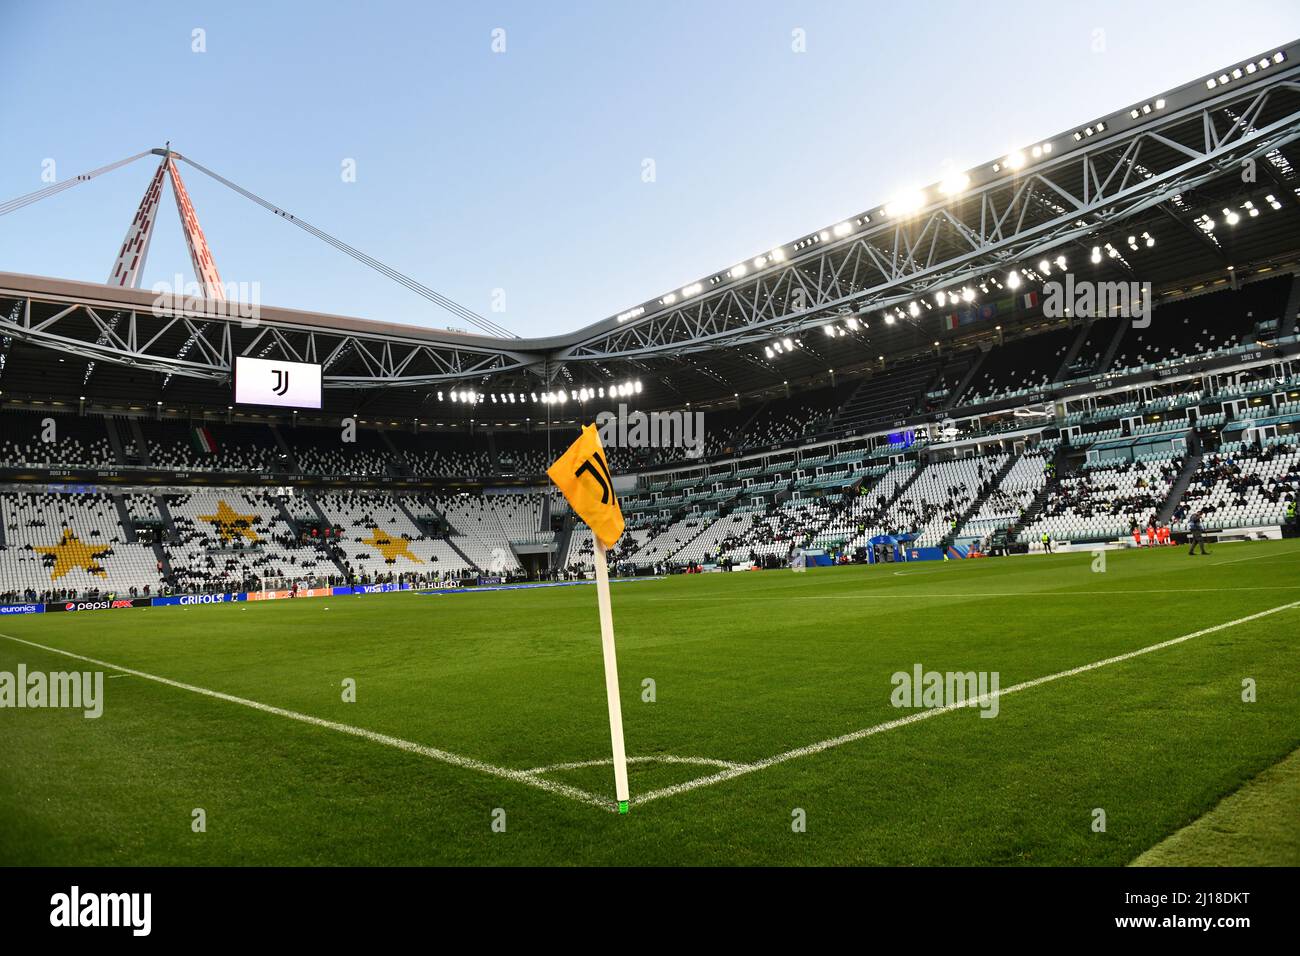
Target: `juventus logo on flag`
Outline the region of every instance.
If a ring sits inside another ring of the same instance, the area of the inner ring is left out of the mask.
[[[589,525],[595,535],[607,549],[614,546],[623,533],[624,521],[614,488],[612,478],[596,428],[592,424],[584,427],[580,436],[548,469],[548,475],[565,496],[579,517]]]
[[[608,468],[601,453],[596,450],[588,460],[583,462],[575,471],[575,478],[579,478],[585,473],[590,473],[600,486],[602,491],[601,504],[608,504],[612,493],[612,481],[610,477]]]

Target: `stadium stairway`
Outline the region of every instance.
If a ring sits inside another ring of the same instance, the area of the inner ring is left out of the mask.
[[[1025,528],[1033,525],[1045,504],[1058,488],[1066,460],[1065,445],[1060,445],[1052,460],[1055,470],[1025,510],[1021,517],[1006,528],[1003,537],[1006,542],[1014,543]]]
[[[138,532],[125,502],[124,497],[121,493],[112,493],[111,497],[118,515],[124,533],[123,540],[129,542],[138,541]]]
[[[945,402],[942,408],[947,409],[953,408],[960,400],[984,362],[987,356],[991,350],[980,349],[964,375]]]
[[[394,495],[393,501],[404,516],[411,522],[413,526],[419,529],[423,532],[427,530],[424,525],[407,506],[405,500],[402,496]]]
[[[1170,489],[1169,495],[1157,514],[1157,523],[1161,525],[1170,525],[1175,511],[1200,466],[1203,457],[1199,441],[1194,432],[1189,435],[1189,450],[1184,459],[1182,470]]]
[[[748,434],[750,427],[770,404],[770,400],[762,400],[740,424],[726,433],[722,440],[721,445],[725,447],[734,445],[739,437]]]
[[[555,554],[555,568],[562,568],[561,562],[567,557],[576,519],[573,515],[569,513],[563,521],[562,528],[557,536],[557,548]]]
[[[481,573],[483,569],[478,566],[456,543],[455,538],[460,533],[450,521],[445,514],[436,508],[433,503],[429,502],[430,510],[450,529],[445,539],[448,545],[464,563],[464,567],[472,569],[477,572]],[[421,523],[417,521],[401,499],[395,495],[394,499],[405,516],[418,528],[422,527]]]
[[[160,494],[153,494],[156,508],[163,522],[167,540],[179,540],[179,534],[164,495]],[[155,541],[152,545],[152,549],[163,570],[164,577],[169,581],[175,580],[173,576],[173,569],[166,551],[161,542]]]
[[[161,563],[164,578],[169,581],[173,580],[173,571],[167,553],[161,543],[156,542],[152,545],[152,549],[157,559]]]
[[[831,418],[831,429],[847,429],[891,422],[914,415],[927,390],[935,380],[941,364],[937,358],[930,357],[895,366],[863,379]]]
[[[275,502],[277,511],[280,517],[291,531],[295,538],[300,537],[300,530],[296,520],[281,497],[275,496]]]
[[[295,454],[292,448],[284,437],[277,425],[273,424],[268,424],[277,445],[280,450],[286,456],[286,462],[290,471],[295,473],[299,471],[299,465]],[[312,500],[312,504],[319,513],[319,509]],[[323,521],[325,520],[323,514],[321,516]]]
[[[302,497],[308,504],[322,526],[328,526],[333,524],[321,508],[314,495],[309,489],[302,492]],[[290,522],[291,527],[296,527],[295,522]]]
[[[681,543],[678,547],[662,556],[662,560],[668,562],[672,561],[709,530],[719,521],[728,516],[720,511],[711,518],[699,518],[696,533]],[[684,520],[691,517],[687,514],[681,514],[680,520]],[[674,521],[679,520],[675,515]]]
[[[1093,373],[1099,375],[1109,369],[1129,327],[1127,322],[1121,321],[1117,323],[1115,334]]]
[[[392,477],[409,477],[413,474],[405,457],[397,447],[386,430],[380,430],[378,434],[381,441],[391,456],[386,465],[386,469]]]
[[[445,540],[449,547],[465,562],[464,566],[473,570],[481,573],[483,569],[481,568],[473,561],[469,557],[456,543],[454,535],[449,534]]]
[[[138,419],[131,418],[126,420],[125,425],[130,431],[133,444],[140,464],[148,466],[153,464],[148,443],[145,438]]]
[[[121,437],[117,427],[117,420],[110,416],[105,416],[103,420],[111,448],[118,464],[123,465],[129,464]]]
[[[956,537],[956,531],[962,529],[979,510],[988,499],[994,490],[998,489],[1007,475],[1015,464],[1023,457],[1023,452],[1021,455],[1009,454],[1006,461],[996,474],[989,479],[978,491],[971,504],[963,514],[959,516],[952,528],[944,536],[940,543],[940,547],[946,551],[954,542]]]
[[[883,503],[881,510],[887,514],[893,514],[892,510],[896,504],[925,470],[926,462],[918,460],[915,467],[911,471],[907,478],[898,485],[888,500]],[[900,528],[899,531],[909,530]],[[823,527],[830,523],[826,522]],[[823,529],[819,528],[818,533]]]
[[[1071,367],[1078,357],[1079,353],[1091,330],[1095,320],[1090,319],[1080,323],[1077,335],[1065,355],[1061,364],[1052,379],[1054,383],[1063,381],[1069,376]]]
[[[344,580],[348,579],[349,573],[342,558],[335,553],[334,549],[327,547],[324,541],[317,540],[316,544],[318,549],[338,571]],[[333,524],[320,506],[312,492],[305,489],[302,493],[302,498],[307,502],[322,527],[329,526]],[[282,518],[287,521],[290,528],[297,534],[297,524],[284,502],[278,502]]]
[[[168,505],[163,495],[157,494],[155,498],[157,509],[162,520],[167,533],[168,539],[173,541],[179,540],[180,536],[176,525],[174,521]]]

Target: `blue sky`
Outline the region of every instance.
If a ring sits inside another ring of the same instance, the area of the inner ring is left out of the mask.
[[[946,164],[965,169],[1300,36],[1300,5],[1294,2],[1042,3],[657,2],[653,3],[88,3],[5,0],[0,5],[0,201],[41,188],[42,162],[53,158],[60,180],[170,140],[174,148],[523,336],[555,334],[597,321],[939,177]],[[262,303],[424,325],[465,324],[185,166],[181,168],[224,281],[258,283]],[[147,159],[0,219],[0,269],[103,282],[156,161]],[[168,192],[142,285],[190,274],[188,257]],[[206,52],[192,52],[194,29],[205,30]],[[505,53],[491,49],[495,29],[505,30]],[[342,163],[356,163],[356,182],[343,182]],[[791,49],[795,29],[806,38],[806,52]],[[643,182],[644,160],[654,160],[654,182]]]

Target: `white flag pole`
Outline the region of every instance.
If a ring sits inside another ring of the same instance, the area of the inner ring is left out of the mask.
[[[609,713],[616,792],[620,813],[628,812],[629,789],[619,693],[606,552],[604,545],[597,538],[594,543],[594,559],[602,640],[607,699]]]

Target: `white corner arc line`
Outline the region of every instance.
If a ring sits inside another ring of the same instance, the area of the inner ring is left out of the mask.
[[[626,758],[629,764],[657,763],[706,766],[716,768],[737,768],[745,765],[739,763],[715,758],[667,755],[645,755]],[[614,762],[611,757],[583,761],[562,763],[532,768],[524,772],[530,775],[536,775],[610,765]]]
[[[147,673],[6,634],[0,632],[0,637],[25,645],[193,693],[367,740],[457,767],[474,771],[536,788],[613,812],[616,808],[611,801],[575,787],[544,779],[526,771],[514,770],[382,733],[318,717]]]
[[[903,717],[791,750],[714,774],[646,793],[632,798],[631,803],[638,804],[675,795],[729,780],[798,758],[811,755],[948,712],[969,707],[970,702],[914,712]],[[973,703],[978,704],[1013,693],[1131,659],[1242,624],[1251,622],[1283,611],[1300,608],[1300,601],[1286,604],[1088,664],[1022,682],[976,699]]]

